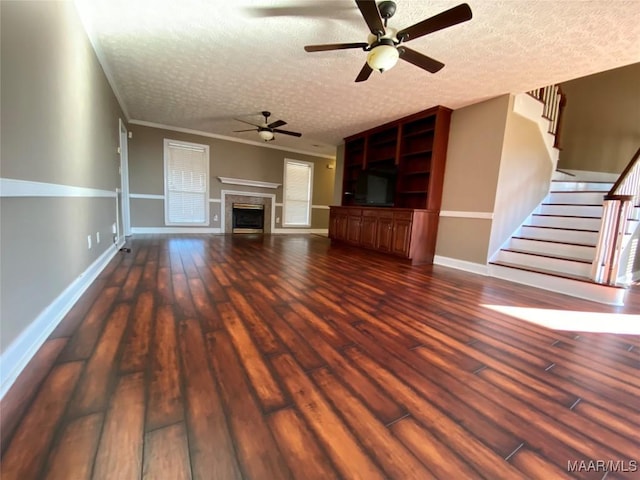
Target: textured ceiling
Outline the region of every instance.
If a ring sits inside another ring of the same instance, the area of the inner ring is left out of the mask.
[[[256,132],[232,133],[248,126],[233,119],[260,123],[262,109],[273,112],[270,121],[281,119],[289,123],[283,128],[303,133],[301,139],[278,134],[272,145],[331,155],[345,136],[435,105],[443,105],[454,109],[502,94],[518,92],[640,62],[640,1],[538,0],[467,0],[473,12],[472,20],[412,41],[406,45],[445,63],[446,67],[434,75],[402,61],[384,74],[374,72],[365,83],[353,82],[367,56],[361,49],[310,53],[303,51],[303,45],[366,41],[368,29],[353,1],[183,0],[76,0],[76,4],[107,73],[130,120],[147,122],[249,140],[258,140]],[[397,12],[388,25],[401,29],[461,3],[455,0],[397,0]]]

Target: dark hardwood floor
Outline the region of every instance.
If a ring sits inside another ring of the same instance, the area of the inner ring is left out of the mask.
[[[139,236],[130,240],[131,253],[119,253],[66,316],[2,401],[2,479],[277,479],[386,478],[401,479],[636,478],[640,477],[640,336],[551,330],[493,310],[486,305],[639,315],[640,291],[632,289],[625,308],[610,307],[438,266],[410,266],[390,258],[331,244],[321,236],[193,236]]]

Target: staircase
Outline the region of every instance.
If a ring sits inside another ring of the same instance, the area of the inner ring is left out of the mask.
[[[489,264],[489,272],[493,276],[604,303],[620,305],[624,302],[625,287],[597,283],[592,280],[592,265],[595,259],[603,208],[603,198],[614,185],[614,181],[590,180],[579,180],[566,174],[556,172],[548,195],[506,244],[494,257]],[[636,207],[626,229],[626,234],[630,237],[638,224],[639,208]]]

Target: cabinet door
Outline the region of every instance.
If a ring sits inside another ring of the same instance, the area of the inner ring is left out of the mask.
[[[409,250],[412,224],[411,220],[401,219],[394,219],[393,224],[393,230],[392,253],[406,257],[409,257]]]
[[[347,241],[356,244],[360,244],[361,236],[361,215],[348,215],[347,237]]]
[[[378,219],[378,223],[376,243],[376,247],[381,251],[388,252],[392,252],[393,236],[393,220],[389,218],[382,217]]]
[[[345,241],[347,240],[347,236],[348,216],[346,213],[336,213],[335,218],[335,230],[334,228],[335,239]]]
[[[368,248],[376,248],[376,242],[378,223],[378,219],[374,216],[362,216],[361,235],[361,245]]]

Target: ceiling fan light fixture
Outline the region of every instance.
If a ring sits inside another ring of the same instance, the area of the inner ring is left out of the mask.
[[[376,70],[382,73],[396,65],[399,57],[399,52],[394,44],[380,44],[371,49],[367,57],[367,64],[374,70]]]
[[[270,141],[274,139],[274,133],[269,130],[259,130],[258,133],[261,139],[265,141],[265,142]]]

